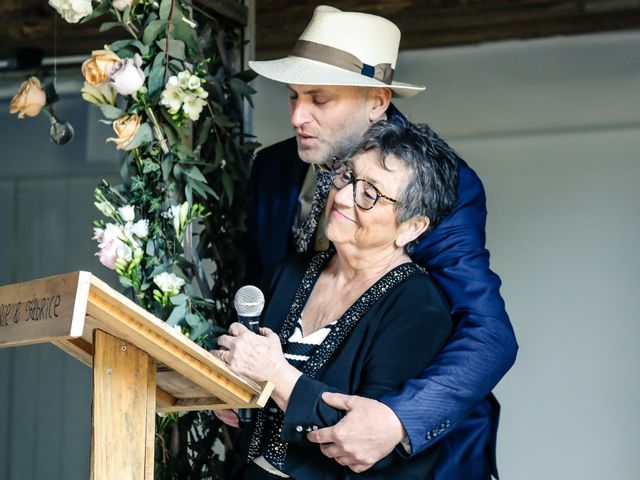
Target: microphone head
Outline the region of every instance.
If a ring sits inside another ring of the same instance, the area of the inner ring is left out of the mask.
[[[236,293],[234,300],[234,306],[238,315],[243,316],[251,317],[260,315],[264,307],[265,300],[262,291],[258,288],[252,285],[247,285],[240,288]]]

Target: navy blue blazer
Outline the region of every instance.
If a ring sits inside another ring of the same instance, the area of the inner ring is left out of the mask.
[[[426,268],[447,297],[455,324],[454,330],[443,349],[423,372],[398,390],[381,398],[397,415],[408,433],[414,455],[438,442],[445,453],[437,465],[436,478],[450,480],[488,479],[491,473],[497,476],[495,461],[495,440],[500,406],[490,392],[515,361],[518,346],[499,291],[500,279],[489,267],[489,253],[485,247],[486,202],[482,183],[473,170],[460,158],[458,196],[455,209],[420,242],[412,257],[414,261]],[[254,280],[258,279],[264,269],[272,267],[294,250],[291,230],[302,183],[308,167],[298,156],[294,137],[259,151],[252,169],[248,231],[249,242],[248,269]],[[386,114],[392,123],[408,122],[392,105]]]

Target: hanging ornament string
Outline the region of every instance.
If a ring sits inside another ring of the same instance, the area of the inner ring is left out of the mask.
[[[54,88],[57,92],[57,15],[54,15],[54,47],[53,45],[54,51],[54,56],[53,60],[54,64],[54,71],[53,82]]]
[[[52,104],[49,112],[50,122],[49,138],[55,145],[64,145],[71,141],[74,135],[74,130],[71,124],[67,122],[60,122],[55,115]],[[58,40],[57,29],[57,15],[54,15],[54,31],[53,54],[53,98],[48,100],[53,104],[58,98],[57,93],[57,44]]]

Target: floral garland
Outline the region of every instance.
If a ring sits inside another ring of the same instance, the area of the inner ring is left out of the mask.
[[[245,83],[252,78],[248,72],[234,73],[231,64],[223,62],[228,52],[207,51],[206,47],[220,48],[227,40],[213,41],[207,37],[217,34],[197,23],[190,0],[49,0],[49,4],[68,22],[75,23],[106,15],[112,18],[102,24],[100,31],[122,26],[130,38],[116,41],[93,53],[81,66],[85,82],[81,92],[84,99],[101,110],[106,122],[111,123],[115,134],[107,140],[123,153],[123,184],[115,187],[103,181],[95,190],[95,206],[106,218],[95,221],[93,239],[98,242],[98,257],[103,266],[116,272],[122,285],[130,288],[137,303],[206,347],[217,327],[226,324],[236,277],[223,278],[221,250],[228,246],[215,241],[229,233],[237,251],[242,230],[242,199],[234,198],[234,193],[246,182],[250,157],[257,144],[246,140],[242,132],[242,102],[255,92]],[[23,83],[12,102],[11,111],[20,117],[37,115],[49,103],[37,77],[33,77]],[[202,264],[202,257],[209,257],[214,263],[211,286]]]
[[[66,21],[72,23],[108,16],[101,29],[124,28],[127,37],[93,52],[81,67],[85,80],[81,97],[101,111],[105,123],[111,123],[115,136],[105,139],[122,152],[122,184],[114,187],[103,181],[95,190],[95,206],[104,218],[94,221],[94,238],[98,243],[98,258],[105,267],[116,272],[122,285],[129,288],[136,302],[206,348],[213,348],[216,336],[234,318],[231,303],[244,271],[243,256],[245,196],[236,194],[247,186],[250,159],[257,145],[242,132],[245,99],[250,105],[254,90],[246,83],[255,77],[251,72],[237,72],[233,56],[240,48],[240,40],[232,28],[198,17],[189,0],[48,0]],[[221,439],[220,420],[206,412],[189,412],[183,416],[157,416],[155,479],[197,478],[224,478],[222,460],[212,447]],[[51,105],[58,99],[52,85],[43,86],[37,77],[26,80],[12,101],[10,110],[21,118],[46,112],[51,120],[50,138],[59,145],[68,142],[74,133],[69,124],[57,121]],[[229,448],[228,434],[224,443]]]

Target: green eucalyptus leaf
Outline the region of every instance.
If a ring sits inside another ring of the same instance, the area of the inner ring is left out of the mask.
[[[140,53],[140,55],[144,56],[148,55],[149,51],[149,47],[138,40],[134,39],[129,39],[127,40],[119,40],[114,42],[109,45],[110,49],[116,53],[122,58],[124,53],[128,54],[131,52],[136,53]]]
[[[214,165],[215,167],[219,167],[224,159],[224,147],[222,143],[221,142],[217,142],[215,146],[215,160]]]
[[[195,327],[199,326],[201,322],[201,318],[198,314],[190,312],[187,312],[185,318],[186,321],[188,325],[195,328]]]
[[[185,174],[191,178],[206,183],[206,179],[201,172],[197,167],[194,166],[188,170],[185,171]]]
[[[148,78],[148,94],[150,98],[152,98],[161,91],[164,85],[165,67],[165,52],[160,52],[155,56]]]
[[[196,32],[188,23],[184,21],[185,15],[181,11],[174,15],[175,20],[173,23],[173,37],[184,42],[187,49],[190,53],[192,55],[196,53],[198,49]]]
[[[160,19],[164,20],[168,20],[170,14],[171,8],[172,0],[162,0],[160,4],[159,15]]]
[[[197,142],[197,145],[202,145],[209,137],[213,123],[212,117],[206,117],[201,126],[198,135],[196,142]]]
[[[122,25],[118,22],[105,22],[100,25],[99,30],[100,32],[104,32],[116,27],[120,26]]]
[[[192,184],[188,182],[185,186],[185,195],[187,202],[188,200],[189,205],[193,205],[193,191]]]
[[[159,274],[169,270],[170,266],[170,264],[166,264],[157,265],[154,269],[147,277],[152,279]]]
[[[168,143],[172,145],[174,145],[178,144],[179,140],[179,138],[175,130],[172,125],[169,121],[163,123],[162,128],[167,138]]]
[[[194,190],[203,198],[209,197],[209,196],[219,201],[219,197],[215,191],[206,183],[200,182],[194,180],[189,183]]]
[[[258,73],[250,69],[247,69],[242,71],[235,74],[234,77],[248,83],[258,77]]]
[[[126,7],[122,14],[122,21],[125,25],[126,24],[131,21],[131,5],[130,5]]]
[[[229,82],[231,89],[243,96],[248,96],[256,93],[256,90],[254,89],[244,81],[237,77],[233,77]]]
[[[162,166],[163,181],[167,182],[171,173],[173,165],[173,157],[171,156],[166,156],[162,161],[161,168]]]
[[[232,127],[236,125],[236,123],[234,122],[225,115],[215,115],[213,118],[213,122],[221,127],[226,128]]]
[[[200,321],[198,325],[193,327],[190,332],[190,338],[194,339],[195,340],[209,331],[211,327],[207,321],[203,319],[200,319]]]
[[[187,303],[188,298],[187,295],[183,294],[178,294],[178,295],[171,297],[170,298],[171,303],[176,306],[181,305]]]
[[[174,177],[178,180],[181,180],[183,176],[184,172],[184,170],[183,166],[179,163],[175,163],[173,167],[173,173]]]
[[[126,288],[132,288],[133,286],[133,284],[130,279],[124,276],[119,276],[119,281],[122,286]]]
[[[80,23],[85,23],[106,13],[111,7],[111,0],[102,0],[93,10],[90,14],[86,16],[81,19]]]
[[[125,111],[116,107],[109,105],[100,105],[99,107],[101,110],[103,115],[108,119],[115,120],[127,114]]]
[[[145,252],[148,256],[153,257],[155,256],[155,243],[153,239],[149,239],[146,244]]]
[[[228,199],[229,199],[229,204],[232,204],[233,202],[234,189],[233,182],[230,176],[225,172],[223,172],[221,176],[222,184]]]
[[[183,41],[169,38],[168,41],[166,39],[158,40],[156,41],[156,45],[163,51],[167,51],[167,43],[168,43],[168,52],[169,56],[179,60],[185,60],[185,45]]]
[[[126,146],[126,150],[132,150],[138,147],[143,144],[150,143],[153,139],[153,133],[151,128],[148,123],[142,123],[131,140]]]
[[[167,324],[171,326],[176,326],[184,319],[187,312],[187,304],[185,303],[174,307],[169,317],[166,321]]]
[[[148,45],[154,42],[158,37],[161,33],[165,31],[168,24],[168,20],[155,20],[148,24],[144,31],[143,38],[143,43]]]

